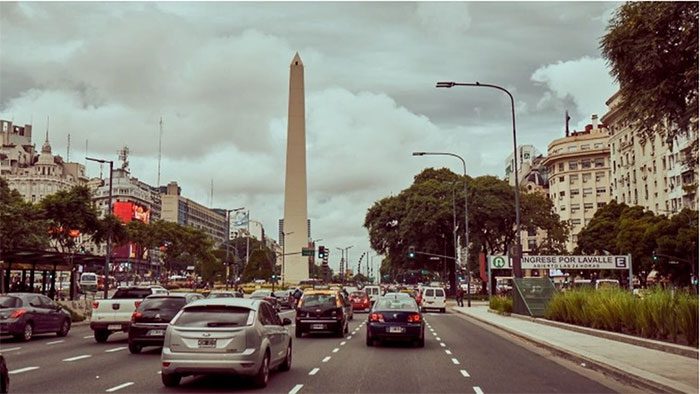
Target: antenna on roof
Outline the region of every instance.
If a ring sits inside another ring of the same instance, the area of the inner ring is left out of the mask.
[[[159,140],[158,161],[157,182],[158,187],[159,186],[161,185],[160,181],[161,175],[161,167],[162,147],[163,125],[163,121],[161,116],[159,123]]]
[[[70,162],[70,146],[71,140],[70,133],[68,133],[67,140],[67,147],[66,162]]]
[[[566,137],[569,137],[570,134],[569,129],[569,122],[571,118],[570,117],[568,113],[568,110],[566,110],[565,113],[565,133]]]
[[[84,166],[87,167],[87,157],[89,156],[88,153],[88,139],[86,139],[85,142],[85,156],[86,158],[84,162]]]

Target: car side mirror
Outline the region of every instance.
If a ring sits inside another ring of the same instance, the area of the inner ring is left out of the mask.
[[[291,325],[292,323],[290,319],[285,317],[286,318],[283,318],[282,322],[282,326]]]

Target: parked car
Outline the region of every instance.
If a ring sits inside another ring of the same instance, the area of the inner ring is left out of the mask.
[[[35,334],[48,333],[55,333],[61,337],[65,336],[69,333],[71,326],[71,318],[70,314],[49,298],[43,295],[34,293],[7,293],[0,296],[0,334],[10,334],[22,341],[30,341]]]
[[[374,346],[375,341],[412,341],[419,347],[424,347],[425,323],[416,301],[409,297],[401,297],[396,295],[380,297],[375,303],[368,317],[368,322],[366,332],[366,346]]]
[[[425,287],[422,292],[421,305],[421,311],[424,311],[428,309],[437,309],[444,314],[446,307],[446,297],[444,288],[434,287]]]
[[[349,299],[351,303],[353,311],[361,310],[367,312],[370,310],[370,301],[369,297],[366,292],[362,291],[356,291],[351,293]]]
[[[336,336],[341,337],[350,330],[348,321],[353,317],[352,305],[344,296],[341,291],[335,290],[306,290],[300,300],[296,315],[296,321],[295,334],[297,338],[302,337],[304,333],[317,332],[333,332]]]
[[[133,314],[131,318],[131,323],[128,330],[128,345],[129,351],[133,354],[140,353],[144,346],[162,346],[164,341],[165,331],[169,323],[182,307],[191,302],[203,298],[202,294],[194,293],[180,293],[171,295],[153,295],[146,297]]]
[[[291,368],[292,356],[292,340],[285,326],[290,325],[291,321],[287,318],[282,319],[268,302],[258,299],[226,298],[197,300],[185,306],[175,317],[166,330],[161,359],[161,376],[163,384],[168,387],[178,385],[182,377],[189,375],[228,374],[232,373],[253,377],[256,386],[265,387],[268,382],[270,369],[276,367],[283,371],[287,371]]]

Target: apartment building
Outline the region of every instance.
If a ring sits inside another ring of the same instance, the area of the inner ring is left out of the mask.
[[[228,237],[228,233],[227,218],[225,212],[218,211],[206,207],[190,199],[181,196],[181,189],[176,182],[170,182],[167,186],[161,188],[161,219],[167,221],[173,222],[197,228],[210,235],[216,244],[223,243]]]

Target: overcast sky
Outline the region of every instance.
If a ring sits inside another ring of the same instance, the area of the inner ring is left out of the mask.
[[[618,3],[611,2],[378,3],[2,3],[0,10],[0,118],[34,125],[37,146],[41,145],[48,115],[53,152],[66,156],[67,134],[71,135],[71,160],[82,161],[88,139],[89,155],[116,160],[119,147],[129,146],[131,174],[151,184],[157,183],[158,121],[162,115],[164,128],[161,184],[177,180],[184,195],[208,206],[211,180],[214,184],[214,206],[226,208],[249,207],[253,219],[263,222],[269,235],[277,236],[277,220],[283,217],[283,200],[289,65],[297,50],[305,64],[307,137],[308,208],[313,237],[331,249],[331,266],[337,268],[339,254],[335,247],[353,245],[349,260],[353,267],[362,252],[369,249],[367,232],[362,226],[367,209],[378,199],[401,191],[411,184],[413,176],[426,167],[446,167],[461,173],[460,161],[446,157],[411,157],[412,150],[450,151],[465,157],[470,175],[504,175],[505,160],[512,151],[510,105],[506,95],[494,90],[469,88],[435,89],[436,80],[501,84],[512,92],[516,100],[518,144],[533,144],[544,154],[550,141],[564,135],[564,110],[570,111],[572,128],[582,129],[593,114],[604,115],[606,101],[617,89],[599,49],[599,42]],[[88,164],[89,176],[99,176],[99,166]]]

